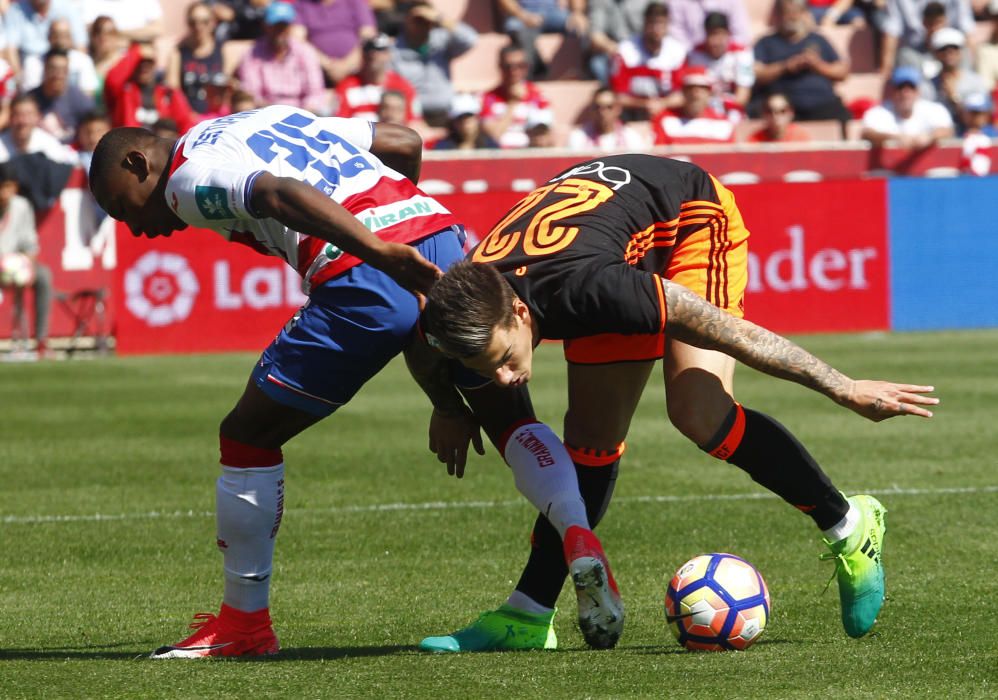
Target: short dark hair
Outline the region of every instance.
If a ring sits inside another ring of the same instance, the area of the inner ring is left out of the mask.
[[[923,21],[928,20],[932,20],[946,17],[947,14],[945,6],[940,2],[934,0],[934,1],[927,3],[923,9],[922,16]]]
[[[526,52],[525,48],[515,40],[511,40],[511,42],[500,49],[498,56],[500,65],[511,53]]]
[[[43,63],[47,64],[50,59],[54,57],[62,57],[67,59],[68,62],[69,58],[69,53],[66,49],[56,48],[50,48],[44,55]]]
[[[644,23],[653,18],[664,17],[669,17],[670,13],[669,6],[662,2],[650,2],[645,8],[643,15]]]
[[[427,336],[428,343],[450,356],[460,358],[472,357],[486,350],[496,327],[508,328],[514,323],[513,300],[515,295],[512,288],[502,275],[491,265],[462,261],[452,266],[447,272],[430,290],[422,316],[422,327]]]
[[[137,127],[119,127],[110,130],[102,137],[94,151],[88,175],[90,188],[93,193],[97,183],[105,179],[116,165],[120,164],[129,150],[156,137],[149,130]]]
[[[11,165],[9,161],[0,162],[0,184],[8,182],[16,182],[18,181],[15,175],[14,169]]]
[[[96,109],[84,113],[80,118],[78,122],[78,126],[99,121],[110,123],[108,116],[100,109]]]
[[[23,93],[14,97],[11,101],[10,108],[13,109],[21,104],[28,103],[32,103],[40,112],[40,106],[35,96],[29,93]]]
[[[709,33],[715,30],[721,29],[730,31],[729,21],[726,14],[719,12],[710,12],[706,14],[704,21],[704,28],[706,33]]]

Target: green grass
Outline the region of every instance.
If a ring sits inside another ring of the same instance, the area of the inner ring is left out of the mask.
[[[131,358],[0,367],[0,697],[454,697],[993,697],[998,694],[998,482],[994,435],[998,401],[998,331],[938,334],[808,337],[802,343],[852,375],[934,383],[944,402],[933,420],[898,419],[876,426],[803,389],[739,369],[738,398],[780,418],[799,435],[844,491],[879,490],[889,511],[886,556],[889,600],[873,635],[852,641],[840,629],[836,588],[820,594],[832,568],[816,559],[821,549],[810,521],[768,495],[741,472],[704,455],[678,435],[665,420],[660,379],[651,382],[633,425],[615,502],[601,530],[629,609],[625,636],[613,652],[588,652],[574,626],[574,597],[566,590],[556,622],[561,648],[552,653],[426,656],[414,648],[423,635],[453,630],[504,599],[523,564],[531,515],[494,452],[474,460],[464,481],[452,480],[425,449],[427,406],[398,361],[369,384],[354,403],[287,446],[288,501],[278,548],[272,610],[284,652],[267,662],[152,662],[136,659],[159,644],[180,640],[193,612],[217,610],[221,587],[212,516],[217,456],[217,425],[240,391],[255,357],[244,355]],[[661,598],[672,571],[693,554],[716,550],[736,552],[759,566],[771,588],[774,616],[762,641],[746,653],[686,653],[675,644],[662,619]],[[532,392],[541,417],[558,426],[564,411],[564,369],[558,348],[545,346],[540,350]],[[395,503],[436,506],[376,510]]]

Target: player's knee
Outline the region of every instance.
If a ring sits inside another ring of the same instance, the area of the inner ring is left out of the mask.
[[[614,416],[602,414],[597,420],[586,416],[579,412],[570,410],[565,414],[564,427],[564,440],[570,444],[583,446],[590,449],[604,451],[614,450],[625,440],[630,420],[621,420]]]

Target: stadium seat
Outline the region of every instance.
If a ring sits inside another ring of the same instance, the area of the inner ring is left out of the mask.
[[[768,33],[772,24],[772,18],[775,0],[745,0],[745,4],[747,11],[753,30],[760,26],[763,27],[762,34],[754,34],[756,39],[763,34]]]
[[[227,41],[222,45],[223,65],[235,72],[244,56],[249,52],[253,44],[253,40],[231,40]]]
[[[735,126],[735,142],[740,143],[747,142],[749,136],[756,131],[761,128],[764,124],[763,120],[759,119],[744,119]]]
[[[592,96],[598,85],[596,81],[569,80],[563,81],[551,80],[537,83],[538,87],[551,104],[556,124],[570,129],[578,120],[582,113],[590,103]]]
[[[823,120],[821,121],[814,121],[798,122],[799,125],[807,130],[814,141],[837,142],[842,141],[842,130],[840,122],[836,120]]]
[[[509,43],[509,39],[506,35],[497,33],[479,34],[478,42],[466,53],[451,62],[451,79],[456,92],[482,92],[490,90],[498,84],[500,77],[498,66],[498,54],[500,49]]]
[[[846,141],[862,141],[862,136],[863,124],[861,120],[852,120],[846,123]]]
[[[868,28],[857,29],[850,25],[838,25],[827,29],[822,29],[822,33],[832,45],[841,57],[849,59],[851,72],[857,73],[876,72],[876,58],[874,48],[873,32]]]
[[[718,176],[718,180],[723,184],[728,185],[732,185],[755,184],[761,181],[760,176],[754,173],[746,171],[733,171],[735,172],[725,173]]]
[[[811,170],[801,169],[803,170],[795,170],[786,172],[783,176],[783,180],[786,182],[818,182],[824,179],[821,173]]]
[[[163,37],[168,37],[178,40],[187,32],[186,17],[188,2],[160,2],[163,13]],[[132,0],[138,2],[142,0]]]
[[[581,43],[577,37],[558,34],[546,34],[539,37],[536,45],[538,53],[543,61],[548,65],[548,73],[547,78],[554,80],[581,79],[585,77],[583,66],[583,55]]]
[[[883,85],[880,73],[851,73],[846,79],[838,84],[837,91],[843,101],[847,105],[856,99],[865,98],[879,102],[882,97]]]

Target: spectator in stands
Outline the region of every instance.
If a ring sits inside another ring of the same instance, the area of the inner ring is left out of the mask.
[[[525,50],[529,67],[529,76],[535,79],[546,77],[547,67],[537,54],[535,42],[541,33],[573,34],[580,37],[585,36],[588,31],[588,21],[585,0],[568,0],[563,4],[557,0],[498,0],[498,5],[504,17],[503,29],[510,37],[513,42]]]
[[[235,90],[232,95],[231,100],[231,111],[234,113],[255,109],[259,106],[253,96],[244,90]]]
[[[377,34],[375,18],[367,0],[296,0],[298,23],[305,28],[309,43],[317,49],[327,85],[334,85],[359,69],[361,61],[361,43]]]
[[[962,117],[960,121],[962,129],[959,135],[964,136],[971,134],[980,134],[991,139],[998,138],[998,130],[993,123],[994,109],[993,99],[986,93],[972,93],[965,97],[962,106]]]
[[[238,75],[243,89],[252,94],[259,104],[287,104],[307,109],[321,115],[329,114],[330,110],[318,52],[310,44],[292,37],[291,24],[297,19],[294,6],[286,2],[275,2],[266,9],[264,35],[256,41],[239,66]]]
[[[640,32],[643,24],[643,16],[648,0],[589,0],[588,5],[589,37],[588,35],[589,51],[588,62],[590,74],[603,85],[608,85],[610,80],[611,60],[618,50],[620,42]]]
[[[526,147],[529,141],[526,131],[526,123],[533,112],[550,108],[547,100],[534,84],[527,79],[529,67],[524,49],[514,44],[509,44],[501,49],[499,54],[500,84],[484,96],[481,113],[483,130],[504,148],[519,148]]]
[[[884,34],[881,46],[881,71],[883,76],[890,76],[895,65],[916,65],[919,56],[923,56],[928,43],[928,37],[931,30],[926,28],[930,22],[941,27],[950,26],[959,29],[968,37],[974,28],[974,21],[969,0],[887,0],[887,6],[883,21],[882,28]],[[939,20],[937,10],[927,14],[929,5],[935,3],[942,7],[945,19]],[[913,57],[904,58],[907,51],[913,52]]]
[[[202,120],[211,119],[227,116],[234,111],[231,104],[234,93],[234,81],[222,72],[214,75],[211,81],[206,86],[206,101],[207,111],[200,115]]]
[[[405,0],[369,0],[369,5],[374,13],[378,32],[393,37],[397,36],[403,27],[408,4]]]
[[[981,44],[977,47],[977,53],[976,70],[985,82],[989,92],[994,90],[998,84],[998,0],[992,0],[989,6],[989,10],[992,26],[988,41]]]
[[[85,25],[75,4],[70,0],[14,0],[2,17],[7,40],[11,44],[19,48],[22,66],[28,56],[42,57],[50,48],[48,36],[52,22],[58,19],[65,19],[70,25],[73,45],[82,48],[86,46],[87,38]]]
[[[218,23],[216,31],[216,40],[221,43],[230,40],[254,40],[259,38],[263,35],[265,13],[272,0],[207,0]]]
[[[445,125],[453,94],[450,78],[450,62],[470,49],[477,42],[478,36],[476,31],[463,22],[458,22],[444,16],[426,0],[415,0],[408,10],[402,30],[396,40],[393,56],[393,68],[414,87],[420,103],[424,120],[434,126]]]
[[[710,107],[714,86],[712,77],[701,65],[684,69],[681,80],[683,103],[679,109],[667,110],[655,116],[652,123],[656,145],[669,144],[725,143],[734,142],[734,124],[722,113],[716,111]]]
[[[211,111],[208,102],[209,85],[227,83],[227,73],[220,44],[215,40],[216,18],[210,7],[204,2],[196,1],[187,6],[186,15],[187,33],[171,53],[164,82],[169,86],[181,89],[192,109],[201,115]]]
[[[150,43],[133,43],[124,56],[106,75],[104,89],[104,98],[113,126],[140,126],[149,127],[163,116],[173,118],[184,132],[193,124],[194,116],[186,99],[181,91],[159,83],[155,64],[156,50]]]
[[[747,141],[751,143],[792,142],[805,142],[811,140],[810,133],[802,126],[794,122],[795,115],[791,103],[783,93],[772,93],[766,97],[763,105],[762,116],[764,125],[748,137]]]
[[[682,99],[680,91],[674,89],[673,75],[685,62],[687,50],[683,44],[668,34],[670,13],[668,5],[660,2],[651,2],[646,6],[641,33],[621,42],[612,64],[610,85],[618,95],[625,110],[625,119],[643,119],[667,109],[681,105]]]
[[[98,86],[94,96],[100,102],[103,91],[103,83],[107,73],[123,56],[125,48],[112,19],[106,16],[101,16],[96,19],[90,27],[89,34],[89,54],[93,62],[98,78]]]
[[[14,326],[20,336],[26,340],[27,323],[24,314],[24,293],[27,286],[32,286],[34,298],[35,337],[37,342],[37,356],[46,357],[49,320],[52,294],[52,278],[50,269],[38,261],[39,245],[34,212],[30,203],[18,194],[19,185],[15,174],[8,163],[0,163],[0,258],[19,253],[29,258],[33,271],[31,281],[26,286],[12,286],[3,290],[10,292],[13,299],[13,318]]]
[[[360,69],[357,73],[347,77],[337,85],[338,117],[355,117],[373,120],[383,92],[393,90],[403,94],[406,102],[405,117],[402,123],[408,123],[415,119],[418,111],[418,104],[413,87],[402,77],[390,69],[392,40],[386,35],[380,34],[365,41],[362,47],[362,60]]]
[[[448,135],[435,143],[433,150],[456,150],[499,149],[499,144],[483,130],[479,116],[481,107],[480,100],[472,94],[455,94],[449,114]]]
[[[95,104],[92,98],[76,87],[69,83],[69,54],[63,49],[53,48],[45,55],[42,84],[28,93],[34,97],[42,114],[41,127],[64,143],[70,143],[75,137],[78,125],[83,116],[95,109]]]
[[[93,153],[100,140],[111,128],[110,123],[104,115],[95,111],[84,116],[78,125],[75,143],[77,149],[80,166],[86,174],[91,164]]]
[[[552,148],[557,146],[554,131],[554,116],[550,109],[536,110],[528,116],[525,129],[528,139],[527,147],[532,148]]]
[[[710,11],[704,19],[705,41],[693,49],[687,57],[687,65],[696,66],[704,66],[714,79],[715,90],[713,108],[725,114],[734,121],[740,121],[744,114],[755,79],[753,50],[734,41],[731,37],[727,15]]]
[[[986,85],[982,78],[969,68],[964,67],[964,58],[963,53],[965,42],[964,35],[959,30],[947,27],[939,30],[932,37],[932,47],[940,66],[940,72],[930,82],[934,99],[945,106],[960,130],[961,124],[963,103],[970,94],[986,93]]]
[[[11,102],[9,127],[0,134],[0,162],[6,162],[17,156],[38,153],[42,154],[50,161],[63,164],[74,165],[79,161],[75,152],[41,127],[41,114],[38,104],[32,95],[20,95]]]
[[[98,87],[98,78],[93,61],[88,54],[73,47],[73,38],[70,22],[61,18],[52,21],[48,35],[50,50],[57,49],[67,53],[69,68],[68,80],[70,85],[79,89],[90,96],[94,95]],[[33,55],[25,56],[20,82],[22,89],[26,91],[33,89],[41,84],[44,65],[42,57]]]
[[[760,114],[763,97],[772,92],[781,92],[787,95],[800,121],[839,119],[844,124],[851,116],[834,90],[834,83],[843,80],[849,73],[849,62],[841,58],[825,38],[811,29],[811,20],[804,0],[777,0],[776,9],[777,30],[759,40],[755,47],[756,93],[749,108],[749,114],[753,116]]]
[[[879,34],[886,10],[887,0],[809,0],[809,8],[814,19],[822,28],[826,29],[835,25],[844,25],[869,26]]]
[[[596,89],[589,110],[589,118],[582,124],[571,131],[568,140],[568,148],[580,151],[592,151],[597,150],[611,152],[641,151],[649,146],[648,140],[638,131],[622,122],[621,118],[622,108],[617,95],[608,86]]]
[[[925,79],[930,80],[938,73],[940,66],[933,53],[931,46],[932,35],[939,30],[947,26],[946,9],[941,2],[934,0],[925,5],[922,11],[923,39],[916,44],[900,46],[895,56],[894,65],[907,65],[916,67],[922,72]]]
[[[18,93],[17,77],[15,71],[9,62],[5,58],[0,58],[0,130],[6,128],[9,122],[11,101]],[[2,27],[0,27],[0,37],[2,37]]]
[[[395,90],[385,90],[382,94],[378,104],[374,121],[402,125],[407,125],[407,102],[406,97],[402,92]]]
[[[133,42],[151,42],[163,35],[163,14],[160,0],[76,0],[81,9],[84,23],[90,24],[101,16],[108,16],[113,20],[120,34],[127,40]]]
[[[726,16],[730,22],[731,39],[738,44],[746,47],[751,46],[753,38],[748,14],[744,0],[670,0],[669,5],[671,13],[670,34],[684,45],[688,50],[703,43],[706,39],[705,24],[706,15],[712,12],[720,13]]]
[[[878,148],[892,141],[899,146],[914,151],[925,150],[935,145],[940,139],[952,137],[955,131],[951,116],[943,105],[920,97],[919,90],[922,79],[921,71],[911,66],[899,66],[892,73],[888,100],[884,104],[873,107],[864,113],[862,137]]]

